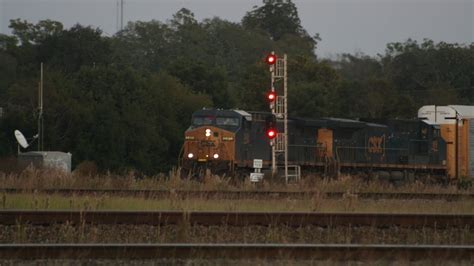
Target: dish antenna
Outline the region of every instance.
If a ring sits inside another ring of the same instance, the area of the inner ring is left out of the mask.
[[[16,130],[14,131],[15,137],[19,145],[20,146],[25,149],[29,147],[31,143],[38,139],[39,135],[37,133],[35,136],[34,135],[32,140],[29,144],[26,138],[24,136],[19,130]],[[20,150],[18,147],[18,152],[20,152]]]
[[[19,130],[16,130],[14,131],[15,137],[18,143],[21,147],[25,149],[29,147],[29,145],[25,137],[24,136]]]

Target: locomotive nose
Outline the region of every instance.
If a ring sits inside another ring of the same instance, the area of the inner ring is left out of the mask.
[[[229,152],[233,152],[234,138],[232,133],[218,128],[210,127],[202,127],[186,133],[185,148],[185,159],[193,161],[207,163],[212,161],[215,162],[230,160]]]

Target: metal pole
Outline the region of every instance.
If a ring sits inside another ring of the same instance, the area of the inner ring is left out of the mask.
[[[276,159],[276,154],[275,141],[271,139],[270,143],[272,147],[272,178],[274,178],[277,172]],[[274,86],[275,78],[275,71],[277,67],[277,62],[275,62],[275,63],[271,68],[271,91],[274,92],[275,90]],[[271,109],[272,115],[275,115],[275,110],[277,103],[276,104],[277,99],[275,99],[275,103],[273,104],[273,108]],[[272,52],[273,55],[276,53]]]
[[[458,149],[459,145],[458,141],[459,139],[459,125],[458,120],[459,114],[456,110],[456,115],[455,122],[456,120],[455,127],[455,177],[457,181],[459,178],[458,167],[459,169],[459,157],[458,153],[459,153]]]
[[[41,66],[40,69],[40,80],[38,84],[38,112],[37,125],[38,135],[37,150],[40,151],[41,149],[40,139],[41,127],[41,119],[40,121],[41,113],[40,107],[41,105],[41,99],[40,101],[41,95],[41,74]]]
[[[118,32],[120,30],[119,27],[119,19],[120,5],[118,0],[117,0],[116,5],[116,31]]]
[[[284,142],[285,156],[284,154],[285,166],[285,179],[288,184],[288,114],[287,107],[288,103],[287,92],[287,56],[288,55],[284,54]]]
[[[123,4],[124,4],[123,0],[121,0],[121,28],[119,29],[123,30]]]
[[[38,107],[39,111],[38,118],[38,151],[42,151],[43,147],[43,64],[41,61],[40,68],[40,81],[38,97]]]

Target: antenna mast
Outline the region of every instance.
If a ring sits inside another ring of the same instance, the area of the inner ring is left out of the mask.
[[[116,3],[116,30],[118,33],[119,29],[119,11],[120,9],[119,4],[119,0],[117,0]]]
[[[121,23],[120,30],[123,30],[123,12],[124,14],[123,9],[124,2],[125,1],[121,0],[121,9],[120,7],[121,15]]]
[[[43,62],[41,62],[40,69],[40,81],[38,95],[38,146],[38,151],[42,151],[43,149],[43,137],[44,133],[43,124],[43,77]]]

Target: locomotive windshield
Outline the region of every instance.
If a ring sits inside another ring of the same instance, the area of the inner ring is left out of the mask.
[[[239,118],[231,117],[217,117],[216,120],[216,124],[219,126],[233,126],[238,127],[239,125]]]
[[[194,117],[193,120],[193,125],[199,126],[206,125],[212,125],[213,123],[213,118],[211,117]]]
[[[238,127],[240,119],[236,117],[217,117],[215,118],[211,116],[197,116],[195,117],[194,117],[192,122],[194,126],[216,125],[218,126],[225,127]]]

